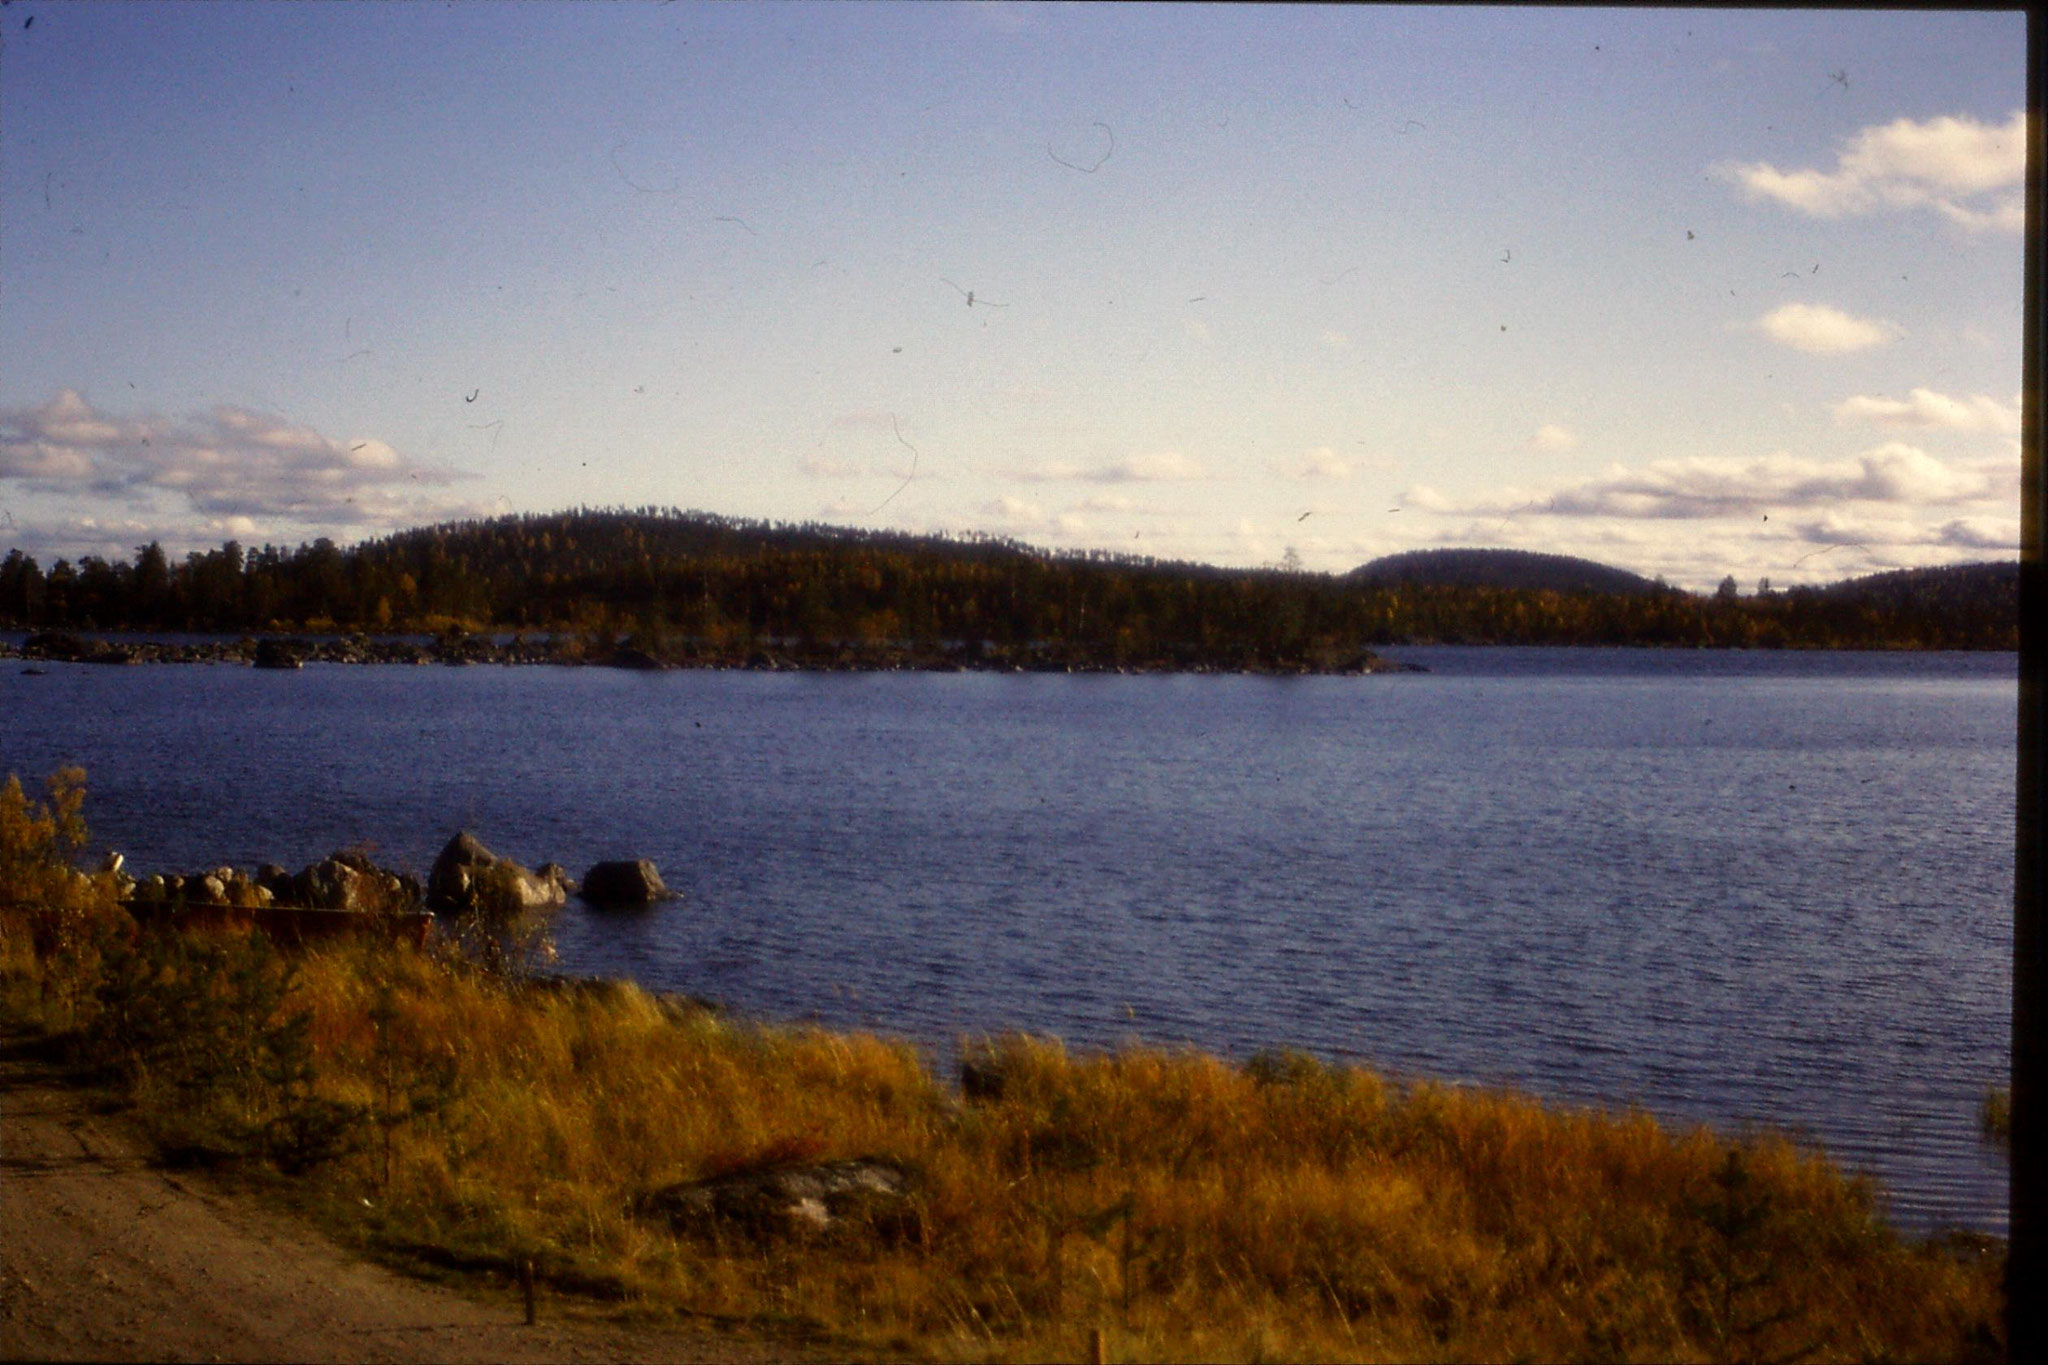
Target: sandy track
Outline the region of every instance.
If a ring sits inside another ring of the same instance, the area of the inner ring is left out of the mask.
[[[79,1095],[20,1062],[0,1061],[0,1355],[8,1359],[507,1362],[626,1360],[735,1363],[813,1355],[797,1343],[735,1339],[701,1327],[666,1328],[566,1318],[544,1301],[540,1324],[525,1326],[522,1304],[510,1295],[495,1303],[405,1278],[354,1258],[292,1218],[198,1176],[156,1169],[113,1124],[90,1113]]]

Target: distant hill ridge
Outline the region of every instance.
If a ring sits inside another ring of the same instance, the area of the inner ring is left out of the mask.
[[[1341,670],[1366,647],[1414,642],[1825,648],[2015,649],[2018,567],[2010,562],[1882,573],[1828,585],[1762,593],[1696,594],[1574,556],[1475,548],[1418,551],[1373,561],[1343,576],[1281,568],[1234,569],[1090,551],[1052,552],[987,536],[934,537],[820,525],[750,522],[670,509],[587,509],[422,527],[343,549],[330,541],[248,550],[234,542],[175,562],[156,544],[127,563],[89,556],[43,569],[19,550],[0,558],[0,623],[38,629],[398,631],[505,630],[570,634],[601,653],[630,638],[639,652],[722,661],[795,640],[811,651],[954,650],[1006,664]]]
[[[1346,582],[1373,587],[1399,583],[1437,586],[1630,595],[1670,594],[1683,591],[1622,569],[1578,557],[1507,549],[1454,548],[1405,552],[1372,560],[1344,575]],[[1823,585],[1785,589],[1789,594],[1818,596],[1833,602],[1893,609],[1989,610],[2017,614],[2019,563],[2003,561],[1884,571]]]
[[[1837,582],[1815,590],[1826,597],[1892,607],[1911,605],[1934,608],[1990,605],[2017,614],[2020,565],[2014,560],[1886,571]]]
[[[1369,585],[1397,583],[1629,595],[1646,595],[1675,591],[1664,585],[1622,569],[1571,556],[1509,549],[1456,548],[1412,551],[1379,558],[1355,569],[1347,577],[1352,582]]]
[[[851,527],[814,521],[781,522],[659,507],[585,508],[541,513],[517,513],[414,527],[360,543],[348,554],[402,557],[427,551],[488,556],[510,552],[554,570],[650,559],[665,563],[784,554],[896,554],[949,562],[1050,561],[1219,573],[1231,571],[1117,551],[1085,550],[1051,551],[1006,537],[973,532],[930,533]]]

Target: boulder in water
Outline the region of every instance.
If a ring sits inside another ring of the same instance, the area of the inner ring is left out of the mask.
[[[600,906],[642,906],[673,898],[673,893],[664,884],[654,863],[646,859],[600,862],[591,868],[583,880],[580,894],[585,901]]]

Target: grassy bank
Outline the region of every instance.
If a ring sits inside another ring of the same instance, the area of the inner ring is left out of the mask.
[[[231,1164],[287,1189],[340,1238],[401,1262],[501,1277],[531,1257],[545,1286],[675,1312],[830,1334],[847,1350],[966,1358],[1085,1359],[1097,1330],[1111,1359],[1996,1359],[2000,1258],[1900,1240],[1879,1218],[1873,1188],[1781,1140],[1670,1130],[1645,1115],[1561,1111],[1512,1095],[1433,1085],[1403,1086],[1283,1053],[1238,1066],[1204,1054],[1140,1051],[1078,1057],[1045,1040],[1002,1039],[976,1050],[968,1094],[934,1076],[911,1047],[870,1036],[759,1026],[620,984],[572,985],[483,970],[456,952],[358,940],[282,955],[260,937],[137,934],[93,880],[61,866],[83,828],[19,800],[0,804],[0,878],[8,898],[64,908],[0,917],[0,1004],[11,1032],[30,1035],[121,1096],[171,1156]],[[650,1211],[649,1193],[683,1182],[843,1158],[882,1158],[912,1173],[906,1198],[866,1207],[827,1226],[736,1220],[675,1224]]]

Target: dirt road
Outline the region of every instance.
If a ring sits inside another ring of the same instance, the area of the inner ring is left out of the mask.
[[[735,1339],[705,1327],[662,1328],[567,1317],[564,1306],[545,1304],[538,1325],[525,1326],[522,1303],[512,1294],[492,1302],[408,1279],[355,1259],[284,1214],[197,1176],[157,1169],[111,1124],[32,1065],[0,1060],[0,1356],[8,1359],[262,1361],[674,1361],[728,1365],[813,1355],[800,1344]]]

